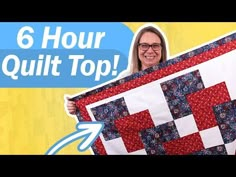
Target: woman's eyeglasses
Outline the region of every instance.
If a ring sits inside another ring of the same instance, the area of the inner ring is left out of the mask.
[[[150,45],[151,44],[143,43],[139,43],[138,46],[139,46],[141,50],[146,51],[151,47],[154,51],[158,51],[161,50],[162,47],[160,43],[154,43]]]

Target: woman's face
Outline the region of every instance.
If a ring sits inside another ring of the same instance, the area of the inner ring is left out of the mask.
[[[139,58],[142,64],[142,70],[153,66],[159,63],[160,62],[162,53],[161,54],[162,49],[161,44],[161,39],[154,33],[150,32],[146,32],[141,36],[138,48],[138,52]],[[153,46],[150,46],[151,45]]]

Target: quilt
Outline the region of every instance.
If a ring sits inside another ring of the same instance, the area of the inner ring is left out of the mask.
[[[76,103],[77,110],[76,115],[79,121],[103,121],[105,126],[102,132],[91,147],[93,155],[124,155],[128,154],[157,155],[235,155],[236,147],[236,33],[232,33],[166,61],[143,71],[138,72],[122,79],[116,80],[76,96],[72,98]]]

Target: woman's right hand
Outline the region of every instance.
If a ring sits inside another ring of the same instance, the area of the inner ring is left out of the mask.
[[[67,98],[67,101],[66,106],[69,113],[74,115],[76,112],[76,105],[74,101],[69,100],[68,96]]]

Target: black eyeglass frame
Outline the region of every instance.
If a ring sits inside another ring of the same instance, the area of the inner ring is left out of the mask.
[[[156,51],[160,51],[162,47],[162,44],[160,43],[155,43],[151,44],[145,43],[138,43],[138,47],[139,46],[141,50],[145,51],[149,50],[150,46],[152,49],[152,50]],[[147,48],[145,49],[142,47],[147,46]],[[156,46],[158,48],[154,49],[156,48],[152,46]]]

